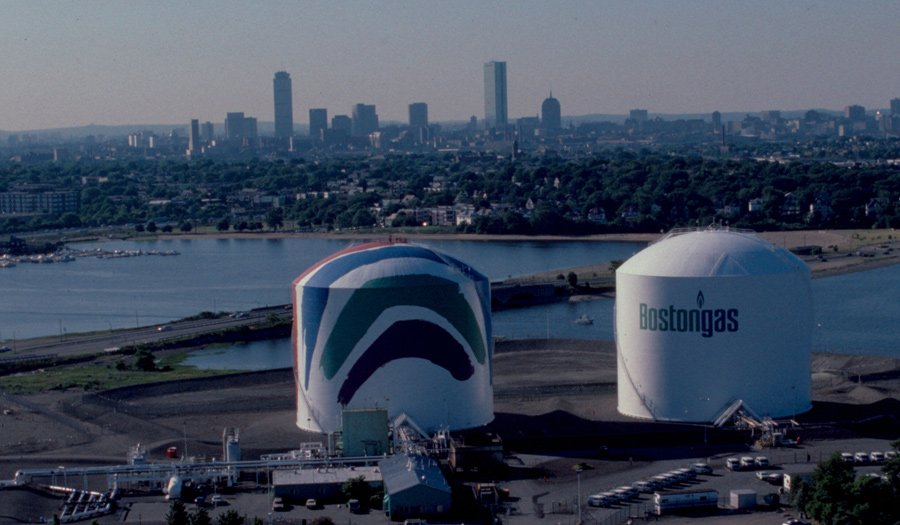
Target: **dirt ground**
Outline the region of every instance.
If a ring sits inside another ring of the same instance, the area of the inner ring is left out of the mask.
[[[294,450],[303,441],[320,441],[322,437],[301,432],[294,424],[294,384],[291,370],[275,370],[119,389],[103,393],[49,392],[27,396],[0,395],[0,479],[10,479],[17,468],[43,465],[124,463],[129,447],[141,442],[154,457],[162,458],[166,448],[174,446],[192,456],[221,457],[221,434],[225,427],[238,427],[245,457],[252,458],[264,452]],[[498,341],[494,361],[495,383],[495,410],[500,421],[562,412],[587,421],[630,421],[615,412],[616,353],[613,342],[561,340]],[[870,405],[887,399],[900,400],[900,359],[857,356],[815,354],[813,360],[813,401],[849,405]]]

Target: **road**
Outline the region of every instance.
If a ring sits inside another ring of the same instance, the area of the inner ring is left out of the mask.
[[[290,304],[261,308],[213,319],[201,319],[177,321],[163,324],[116,330],[18,340],[10,344],[12,351],[0,355],[0,361],[47,355],[69,358],[84,355],[95,354],[106,351],[111,352],[123,347],[194,337],[213,332],[267,323],[273,315],[280,321],[289,321],[293,315]]]

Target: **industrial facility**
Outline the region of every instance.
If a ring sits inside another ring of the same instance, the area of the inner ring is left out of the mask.
[[[739,408],[759,418],[791,416],[811,409],[810,353],[812,324],[812,301],[808,265],[787,250],[767,242],[751,232],[721,229],[674,231],[629,259],[617,270],[615,318],[618,376],[618,411],[623,415],[649,420],[712,423],[720,422]]]
[[[343,410],[386,408],[390,419],[403,416],[428,433],[443,428],[454,430],[481,426],[493,420],[492,349],[489,279],[461,261],[428,248],[403,242],[374,242],[351,247],[313,265],[293,282],[294,318],[292,336],[297,397],[297,425],[300,429],[331,434],[340,430]]]

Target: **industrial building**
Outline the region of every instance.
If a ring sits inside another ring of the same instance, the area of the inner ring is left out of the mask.
[[[297,402],[297,426],[304,430],[331,433],[341,430],[341,413],[346,409],[385,408],[391,421],[402,415],[427,433],[443,428],[454,430],[481,426],[493,420],[491,303],[489,279],[463,262],[426,247],[400,242],[375,242],[347,248],[312,266],[293,282],[294,319],[292,336]]]
[[[682,232],[676,231],[630,258],[617,270],[615,320],[618,368],[618,411],[626,416],[663,421],[714,422],[740,407],[760,418],[790,416],[807,411],[811,406],[810,352],[812,323],[812,301],[808,265],[787,250],[774,245],[747,231],[711,229]]]
[[[348,479],[361,478],[375,491],[380,490],[382,486],[382,476],[380,466],[320,466],[315,468],[278,469],[272,471],[272,484],[274,496],[280,497],[289,502],[301,503],[310,498],[327,502],[344,500],[340,489]]]
[[[380,462],[385,492],[383,510],[393,519],[434,515],[449,511],[452,503],[452,490],[435,459],[422,455],[407,455],[403,454],[390,457]]]

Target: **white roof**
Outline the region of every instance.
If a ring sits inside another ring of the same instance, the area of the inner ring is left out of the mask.
[[[763,275],[798,272],[809,273],[808,266],[794,254],[763,239],[752,233],[727,230],[701,230],[680,234],[673,234],[649,246],[626,261],[617,271],[626,274],[667,277],[702,277]]]

